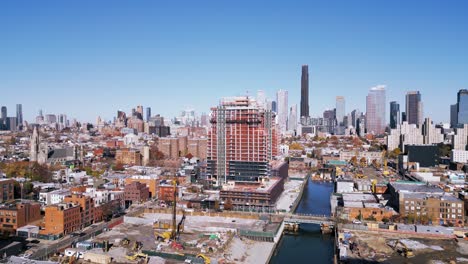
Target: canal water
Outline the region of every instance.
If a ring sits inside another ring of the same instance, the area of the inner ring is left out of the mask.
[[[275,253],[269,264],[280,264],[285,263],[290,264],[295,263],[322,263],[326,264],[333,263],[334,245],[334,239],[333,235],[321,235],[320,226],[309,224],[302,224],[298,235],[284,235],[279,244]],[[312,214],[321,214],[330,215],[330,196],[333,191],[333,183],[328,183],[309,181],[304,191],[303,196],[296,210],[297,213]]]

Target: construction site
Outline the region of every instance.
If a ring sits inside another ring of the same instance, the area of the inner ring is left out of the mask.
[[[142,213],[131,216],[125,216],[123,223],[89,240],[76,244],[71,248],[66,249],[57,259],[60,263],[189,263],[265,263],[269,258],[274,246],[273,242],[281,224],[281,219],[273,219],[269,215],[262,216],[258,214],[220,212],[216,213],[208,213],[179,209],[174,201],[170,208],[148,207]]]
[[[468,243],[461,239],[456,239],[445,236],[434,236],[432,237],[410,234],[355,230],[344,230],[337,235],[340,253],[340,259],[342,263],[361,263],[365,262],[370,263],[468,263],[466,256],[468,252]]]

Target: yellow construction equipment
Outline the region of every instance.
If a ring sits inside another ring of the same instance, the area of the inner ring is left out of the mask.
[[[141,243],[143,242],[135,241],[134,246],[133,244],[132,250],[136,252],[140,250],[141,249],[143,244]]]
[[[205,264],[210,264],[211,262],[210,258],[207,256],[203,254],[199,254],[195,257],[202,259],[203,259],[204,263]]]
[[[125,257],[129,260],[135,261],[136,260],[139,258],[144,259],[144,263],[147,263],[148,261],[148,256],[149,255],[145,254],[139,252],[137,253],[136,253],[132,255],[128,255]]]
[[[122,241],[122,245],[129,245],[130,241],[128,238],[124,238]]]
[[[355,176],[355,178],[362,179],[368,178],[363,174],[361,173],[356,173]]]
[[[154,234],[157,240],[162,241],[166,241],[170,239],[171,239],[171,231],[167,231],[162,233],[160,233],[156,231],[154,231]]]
[[[395,243],[395,244],[393,247],[394,250],[396,250],[403,256],[407,258],[415,257],[414,256],[413,250],[407,247],[404,243],[399,240],[398,239]],[[401,245],[401,247],[398,247],[398,245]]]
[[[174,188],[173,193],[172,214],[172,221],[170,230],[161,233],[155,230],[154,234],[157,240],[161,241],[165,241],[177,239],[180,233],[183,229],[183,225],[185,218],[185,214],[183,211],[183,216],[179,224],[177,225],[176,221],[177,211],[177,181],[175,178],[172,182]],[[153,228],[156,229],[157,225],[153,224]]]

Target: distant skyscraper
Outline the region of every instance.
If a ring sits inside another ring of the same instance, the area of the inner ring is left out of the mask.
[[[17,104],[16,107],[16,120],[17,126],[22,126],[23,121],[22,104]]]
[[[458,122],[458,104],[452,104],[454,105],[450,105],[450,125],[452,128],[457,126]]]
[[[260,107],[265,108],[266,108],[266,96],[264,91],[262,90],[258,90],[257,93],[257,99],[256,97],[257,103],[258,103]]]
[[[419,91],[411,91],[406,94],[406,111],[405,109],[407,121],[410,124],[422,125],[423,119],[423,107],[421,99],[421,95]]]
[[[151,117],[151,109],[152,108],[148,107],[146,109],[146,120],[148,123]]]
[[[281,89],[277,91],[277,103],[278,110],[277,108],[278,123],[281,134],[282,133],[286,132],[288,128],[287,129],[288,117],[288,92]]]
[[[357,120],[361,115],[361,114],[359,110],[360,109],[356,109],[351,112],[351,125],[355,128],[357,128]]]
[[[386,114],[385,113],[385,103],[386,99],[385,86],[380,85],[370,89],[369,93],[366,98],[366,127],[367,133],[376,134],[376,135],[384,133],[386,124],[385,119]]]
[[[468,124],[468,90],[464,89],[460,90],[457,95],[457,124]]]
[[[301,106],[300,113],[301,117],[308,117],[309,115],[309,78],[308,65],[303,65],[302,67],[301,82]]]
[[[342,96],[337,96],[336,99],[336,115],[337,125],[339,126],[343,126],[343,120],[346,112],[345,109],[345,98]]]
[[[401,123],[406,122],[407,122],[407,119],[406,112],[402,112],[401,115]]]
[[[288,130],[292,131],[296,131],[297,129],[297,122],[298,124],[297,117],[297,104],[295,104],[291,106],[290,109],[288,124]]]
[[[271,103],[272,107],[272,111],[276,113],[277,113],[277,102],[276,101],[272,101]]]
[[[390,128],[394,129],[395,128],[400,124],[400,106],[396,101],[392,101],[390,104]]]
[[[6,106],[2,106],[1,109],[1,118],[5,123],[5,121],[7,117],[7,108]]]

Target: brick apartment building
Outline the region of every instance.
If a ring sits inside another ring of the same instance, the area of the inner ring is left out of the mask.
[[[125,148],[123,148],[116,151],[116,153],[115,158],[117,163],[121,163],[123,164],[141,166],[142,164],[142,156],[139,150],[135,149]]]
[[[11,179],[0,179],[0,201],[1,203],[10,201],[14,200],[14,185],[15,181]]]
[[[396,182],[388,184],[388,191],[391,195],[390,204],[404,217],[411,217],[419,221],[426,221],[435,225],[450,224],[457,226],[464,226],[465,213],[464,202],[456,197],[446,193],[441,189],[435,186],[430,186],[424,183],[408,182]]]
[[[65,235],[77,231],[81,229],[81,208],[79,204],[67,203],[63,203],[59,204],[53,205],[45,207],[45,229],[41,233],[48,235],[58,235],[63,234]]]
[[[157,197],[158,183],[158,177],[155,175],[135,175],[133,176],[125,179],[125,185],[129,184],[133,182],[138,182],[144,184],[149,188],[150,196],[151,198]]]
[[[80,194],[73,194],[70,196],[68,196],[64,198],[64,203],[68,203],[77,204],[80,206],[81,222],[81,228],[83,228],[92,224],[95,222],[95,212],[94,201],[91,197]]]
[[[125,193],[125,201],[127,205],[132,204],[137,204],[145,202],[149,199],[149,189],[145,184],[138,182],[132,182],[132,183],[125,185],[124,191]]]
[[[160,184],[158,190],[158,200],[162,201],[171,202],[174,200],[174,186],[170,184]],[[177,187],[176,192],[176,198],[178,195],[179,191],[179,187]]]
[[[41,219],[40,204],[33,202],[25,202],[21,203],[18,203],[14,205],[4,205],[0,206],[0,232],[7,232],[11,233],[16,231],[15,230],[28,224],[29,223],[40,220]]]

